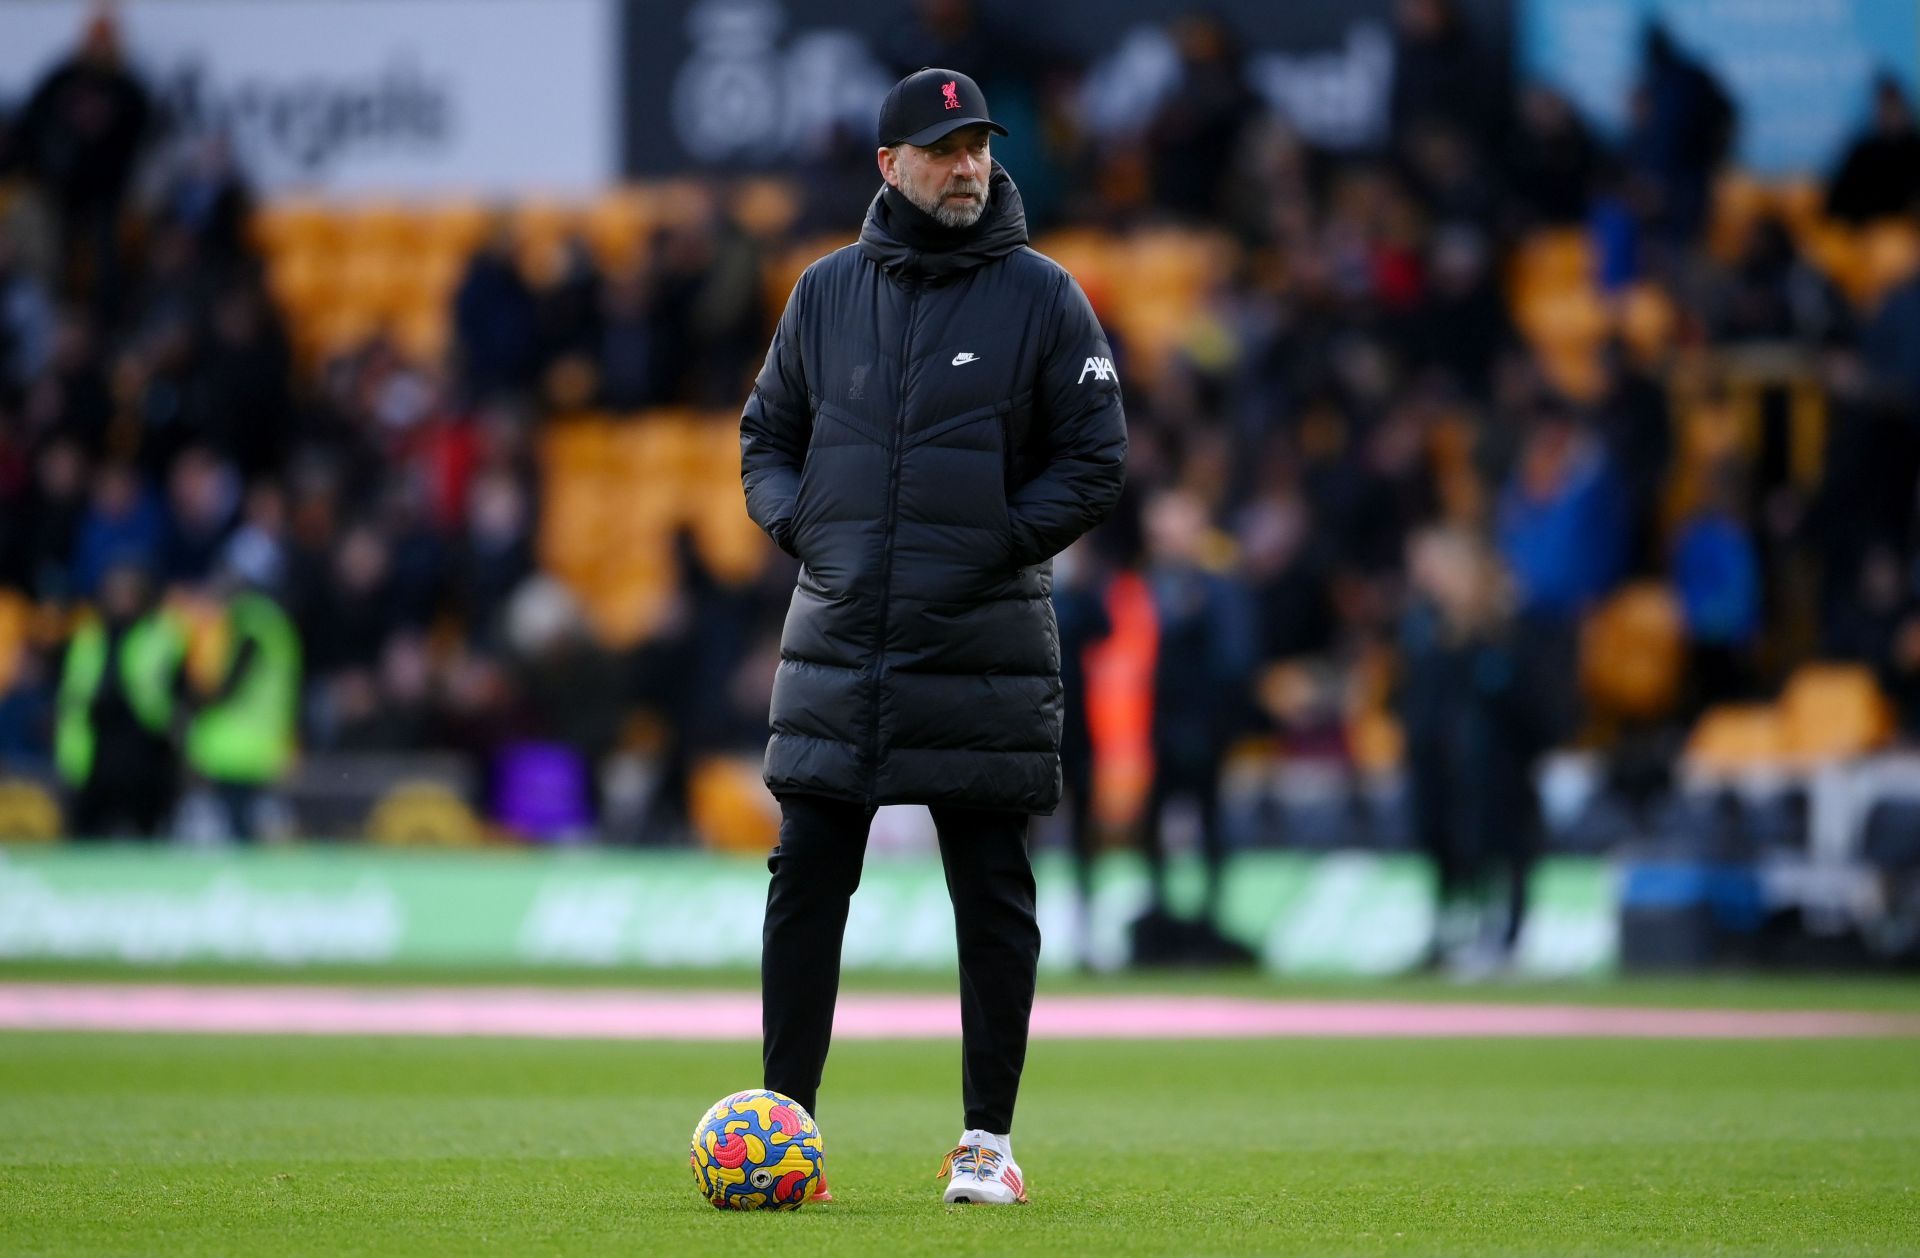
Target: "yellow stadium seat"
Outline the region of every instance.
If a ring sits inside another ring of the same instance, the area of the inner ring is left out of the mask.
[[[9,589],[0,589],[0,692],[5,692],[17,679],[24,660],[32,619],[33,610],[29,601],[20,592]]]
[[[1713,187],[1706,236],[1709,251],[1722,262],[1733,262],[1746,249],[1756,225],[1775,208],[1776,200],[1773,189],[1749,173],[1737,169],[1720,174]]]
[[[609,192],[588,206],[580,216],[579,227],[602,267],[610,271],[622,271],[643,259],[658,216],[652,198],[644,189],[628,186]]]
[[[1405,739],[1400,721],[1384,710],[1373,709],[1360,712],[1348,720],[1346,733],[1349,751],[1356,767],[1367,774],[1384,774],[1397,768],[1403,763]]]
[[[1825,211],[1826,189],[1819,181],[1807,178],[1785,180],[1774,187],[1774,209],[1797,238],[1822,219]]]
[[[54,843],[60,840],[64,832],[59,802],[43,784],[26,778],[0,778],[0,843]]]
[[[1036,250],[1050,258],[1069,272],[1085,287],[1091,282],[1103,286],[1110,280],[1114,269],[1115,243],[1109,234],[1086,228],[1075,228],[1051,232],[1035,244]]]
[[[1912,277],[1920,268],[1920,228],[1904,220],[1886,220],[1870,224],[1860,232],[1861,286],[1860,301],[1865,308],[1872,309],[1893,289]]]
[[[338,220],[340,246],[350,251],[372,251],[393,254],[405,254],[418,250],[424,237],[421,213],[411,208],[392,202],[375,202],[342,212]]]
[[[1651,363],[1663,358],[1673,345],[1679,316],[1669,295],[1655,283],[1643,281],[1631,285],[1616,298],[1613,315],[1616,328],[1629,350],[1643,363]]]
[[[339,236],[337,213],[324,202],[301,198],[288,198],[271,202],[255,211],[250,222],[250,234],[260,249],[270,257],[289,251],[327,251],[337,244]]]
[[[420,246],[429,252],[449,254],[463,258],[475,251],[486,238],[495,213],[479,201],[459,200],[446,202],[420,211]]]
[[[1641,582],[1619,591],[1586,618],[1581,631],[1580,676],[1583,692],[1600,715],[1640,720],[1657,718],[1669,712],[1677,699],[1685,661],[1685,625],[1678,602],[1668,587],[1656,582]]]
[[[555,200],[543,198],[528,198],[510,209],[510,219],[515,237],[521,240],[534,239],[559,239],[578,229],[581,215],[577,207]]]
[[[1708,709],[1696,724],[1686,745],[1685,759],[1694,770],[1717,774],[1730,774],[1779,766],[1787,760],[1790,744],[1786,724],[1778,710],[1771,704],[1726,704]]]
[[[292,319],[303,320],[317,313],[333,300],[340,283],[339,268],[333,256],[309,248],[287,249],[273,256],[267,270],[267,286],[277,305]]]
[[[1863,301],[1870,284],[1868,265],[1857,234],[1845,225],[1829,221],[1823,221],[1808,230],[1801,242],[1801,247],[1813,264],[1830,278],[1850,300],[1857,303]]]
[[[444,359],[452,340],[452,330],[448,314],[442,309],[405,309],[395,316],[390,328],[395,342],[405,355],[417,362],[436,363]]]
[[[750,233],[764,240],[783,239],[795,221],[803,198],[790,180],[773,177],[763,177],[743,181],[736,189],[730,204],[736,220]]]
[[[1537,287],[1552,291],[1593,285],[1597,270],[1597,261],[1591,241],[1580,229],[1551,229],[1537,232],[1524,239],[1515,250],[1510,265],[1509,284],[1518,290],[1531,290]]]
[[[383,322],[378,312],[364,306],[341,303],[320,312],[305,322],[302,329],[306,343],[313,351],[324,358],[348,352],[364,344],[380,330]]]
[[[1859,665],[1814,663],[1802,666],[1791,676],[1779,702],[1791,754],[1804,762],[1821,762],[1864,754],[1888,743],[1895,729],[1891,710],[1870,669]]]
[[[757,757],[709,757],[694,764],[688,786],[689,821],[707,846],[723,851],[759,855],[771,848],[777,838],[780,809],[764,784]]]
[[[339,260],[337,299],[350,308],[367,311],[381,318],[391,315],[399,309],[409,289],[406,274],[409,264],[405,254],[373,248],[356,247],[346,252]]]

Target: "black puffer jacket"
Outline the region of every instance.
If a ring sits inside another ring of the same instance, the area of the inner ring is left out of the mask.
[[[988,210],[972,229],[946,230],[889,189],[874,199],[859,241],[811,265],[795,287],[742,418],[743,481],[750,516],[803,564],[784,628],[764,771],[775,793],[815,793],[868,803],[915,802],[1047,813],[1060,801],[1060,647],[1051,601],[1051,557],[1105,516],[1122,490],[1126,441],[1121,395],[1107,342],[1081,290],[1061,267],[1030,249],[1018,190],[997,163],[991,170]]]

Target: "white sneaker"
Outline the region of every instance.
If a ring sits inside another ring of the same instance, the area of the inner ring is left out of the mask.
[[[1028,1204],[1022,1174],[1012,1158],[1007,1137],[969,1130],[947,1155],[936,1178],[951,1177],[943,1197],[945,1204],[984,1204],[995,1205]]]

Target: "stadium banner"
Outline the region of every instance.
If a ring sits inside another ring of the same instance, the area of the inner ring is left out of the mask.
[[[222,132],[232,137],[244,170],[265,191],[395,195],[576,193],[602,186],[617,175],[619,157],[618,0],[124,0],[115,7],[128,60],[153,93],[177,145]],[[95,0],[8,0],[0,5],[0,102],[18,108],[44,74],[74,50]]]
[[[1772,176],[1831,173],[1851,136],[1868,122],[1870,82],[1877,73],[1891,72],[1904,83],[1910,97],[1920,94],[1920,4],[1888,0],[1520,0],[1515,36],[1522,77],[1547,82],[1563,90],[1606,135],[1617,140],[1628,125],[1631,92],[1641,68],[1643,33],[1653,21],[1664,25],[1683,49],[1709,67],[1735,101],[1739,111],[1738,160],[1744,167]]]
[[[0,960],[91,960],[153,965],[188,963],[751,968],[758,964],[767,869],[760,860],[694,852],[560,851],[409,852],[345,846],[213,851],[113,845],[0,849]],[[1406,971],[1422,956],[1433,918],[1432,882],[1423,861],[1402,855],[1257,852],[1237,856],[1221,910],[1224,929],[1253,948],[1269,971],[1290,974],[1367,975]],[[850,969],[951,971],[955,961],[951,910],[937,857],[903,856],[869,860],[844,941]],[[1603,860],[1565,857],[1546,860],[1537,872],[1518,965],[1535,976],[1587,975],[1611,971],[1618,953],[1617,875]],[[1144,869],[1132,855],[1115,855],[1100,866],[1089,935],[1096,965],[1117,967],[1125,958],[1126,927],[1148,902]],[[1051,852],[1038,859],[1044,969],[1075,967],[1081,917],[1067,860]],[[1176,864],[1171,891],[1177,908],[1198,900],[1201,870]]]
[[[893,42],[909,15],[905,6],[881,23],[870,0],[629,0],[625,50],[628,72],[627,161],[630,172],[802,165],[821,154],[835,129],[869,144],[880,101],[895,77]],[[1046,5],[979,4],[995,56],[1025,60],[998,68],[999,77],[965,65],[986,91],[997,118],[1015,124],[1011,145],[1032,141],[1018,127],[1033,114],[1032,86],[1050,64],[1084,67],[1079,113],[1096,135],[1122,135],[1143,125],[1178,76],[1179,60],[1166,4],[1159,0],[1054,0]],[[1224,0],[1207,6],[1243,43],[1249,82],[1270,105],[1314,143],[1341,150],[1375,146],[1386,138],[1393,65],[1393,0],[1346,0],[1339,4],[1276,4],[1263,0]],[[1505,0],[1470,0],[1462,8],[1494,49],[1504,44]]]

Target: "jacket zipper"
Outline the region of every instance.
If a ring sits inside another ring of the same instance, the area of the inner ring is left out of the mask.
[[[908,278],[908,306],[901,339],[897,413],[890,427],[890,456],[879,604],[872,664],[872,678],[866,746],[870,757],[867,769],[867,805],[872,806],[877,795],[878,751],[878,720],[890,601],[891,575],[897,528],[897,504],[902,444],[900,428],[904,417],[910,361],[908,353],[920,289],[919,280]]]

